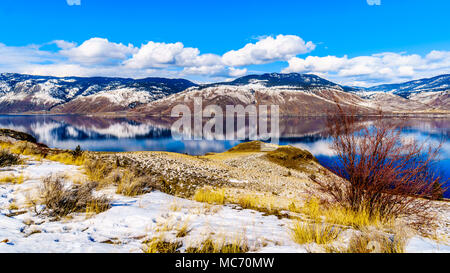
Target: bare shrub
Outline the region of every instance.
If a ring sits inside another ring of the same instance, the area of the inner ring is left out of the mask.
[[[4,167],[8,166],[17,165],[21,163],[20,157],[18,155],[10,153],[9,151],[5,150],[0,150],[0,167]]]
[[[67,186],[62,177],[56,176],[50,176],[45,178],[40,192],[41,194],[41,200],[50,216],[62,217],[73,212],[84,212],[95,204],[96,212],[105,211],[110,207],[110,200],[103,196],[99,197],[93,196],[93,191],[97,185],[95,182],[89,182],[78,185],[78,184]]]
[[[337,112],[328,117],[328,129],[333,141],[331,146],[337,157],[336,165],[331,169],[339,176],[349,181],[345,182],[339,179],[331,179],[327,181],[316,181],[322,190],[344,207],[357,211],[364,211],[372,215],[378,215],[391,217],[406,216],[419,216],[428,217],[429,199],[435,195],[437,185],[441,186],[441,178],[433,173],[433,167],[438,159],[438,155],[441,145],[434,147],[420,143],[413,139],[406,140],[402,139],[400,127],[385,121],[381,115],[369,124],[362,121],[355,112],[345,113],[341,107],[337,104]]]

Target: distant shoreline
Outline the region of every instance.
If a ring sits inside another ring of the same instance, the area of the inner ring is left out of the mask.
[[[84,116],[107,117],[146,117],[144,116],[155,118],[155,117],[166,118],[177,118],[166,115],[158,115],[141,113],[137,113],[119,112],[115,113],[111,112],[87,113],[62,113],[40,112],[25,112],[21,113],[0,113],[0,115],[9,116]],[[418,112],[412,113],[408,112],[400,113],[388,113],[384,112],[383,115],[385,117],[407,117],[418,118],[422,117],[439,118],[445,118],[450,117],[450,111],[443,112]],[[326,117],[330,115],[324,114],[322,115],[281,115],[278,117],[285,118],[292,118],[299,117],[297,118],[312,117]],[[358,116],[367,117],[376,117],[381,115],[375,114],[361,114]]]

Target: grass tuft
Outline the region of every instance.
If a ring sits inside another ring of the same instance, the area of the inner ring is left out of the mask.
[[[190,231],[189,226],[189,222],[187,219],[183,224],[177,227],[177,232],[176,237],[179,238],[187,236]]]
[[[361,233],[352,237],[349,244],[347,248],[342,251],[335,251],[333,252],[356,253],[404,253],[406,240],[400,236],[384,234],[380,232],[374,231],[365,231]]]
[[[147,246],[143,249],[145,253],[178,253],[180,252],[179,248],[181,248],[183,244],[180,242],[169,242],[157,237],[156,237],[143,243]]]
[[[25,178],[23,174],[18,175],[20,176],[11,175],[5,176],[0,178],[0,184],[3,183],[20,184],[22,184],[25,180]]]
[[[335,206],[337,207],[330,208],[324,211],[325,220],[331,223],[336,224],[353,227],[353,228],[360,229],[364,227],[371,226],[380,227],[384,225],[387,225],[392,222],[391,220],[386,217],[382,217],[379,213],[372,215],[366,210],[356,211],[346,208]]]
[[[85,170],[86,174],[91,181],[94,181],[103,184],[102,181],[112,172],[113,168],[110,164],[106,164],[104,161],[97,159],[86,159],[84,162],[83,166]]]
[[[22,162],[19,156],[15,154],[9,152],[8,150],[3,149],[1,150],[0,151],[0,167],[5,167],[14,165],[18,165],[22,163]]]
[[[196,192],[194,196],[194,200],[200,202],[204,202],[210,204],[224,204],[225,202],[225,191],[222,189],[218,189],[218,190],[207,187],[208,188],[198,189]]]
[[[325,206],[321,204],[319,200],[315,198],[311,198],[300,208],[294,208],[299,212],[305,214],[310,219],[315,222],[320,222],[324,221],[331,224],[351,227],[359,229],[369,226],[374,226],[379,227],[391,225],[393,221],[392,218],[384,217],[379,213],[373,213],[371,214],[366,210],[355,211],[338,205],[332,205]]]
[[[337,238],[341,230],[335,226],[327,224],[313,223],[309,224],[298,221],[296,221],[292,228],[292,236],[294,241],[299,244],[306,244],[310,243],[323,244],[327,244]]]
[[[249,251],[249,248],[246,241],[239,238],[232,242],[220,241],[216,241],[211,238],[204,240],[199,247],[190,247],[186,249],[186,253],[245,253]]]
[[[135,174],[129,172],[125,172],[120,179],[117,188],[116,193],[121,194],[128,196],[135,196],[151,192],[153,189],[158,188],[158,183],[157,179],[153,176],[149,175],[140,176],[136,176]]]
[[[64,164],[71,165],[81,166],[84,164],[84,160],[85,160],[83,156],[78,157],[74,157],[71,153],[62,152],[64,153],[59,153],[51,155],[48,155],[46,158],[49,160],[56,161]]]

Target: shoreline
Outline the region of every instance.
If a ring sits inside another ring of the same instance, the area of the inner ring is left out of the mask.
[[[7,116],[83,116],[106,117],[146,117],[153,118],[157,117],[162,118],[178,118],[167,115],[157,115],[141,113],[127,113],[113,112],[91,113],[61,113],[39,112],[22,112],[20,113],[0,113],[0,115]],[[378,117],[382,116],[386,118],[395,118],[404,117],[419,118],[423,117],[436,118],[450,118],[450,110],[445,112],[422,112],[410,113],[406,112],[398,113],[382,113],[382,115],[378,114],[358,114],[358,116],[363,117]],[[277,117],[282,118],[313,118],[315,117],[320,118],[327,117],[330,115],[324,114],[320,115],[281,115]],[[224,118],[228,115],[223,115]],[[239,118],[242,115],[238,115]],[[250,115],[245,115],[248,117]]]

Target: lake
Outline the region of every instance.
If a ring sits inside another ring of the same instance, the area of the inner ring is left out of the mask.
[[[98,151],[165,151],[200,155],[210,152],[223,152],[246,140],[227,140],[220,137],[213,139],[191,140],[176,140],[170,128],[175,119],[165,118],[123,117],[104,117],[65,115],[0,115],[0,127],[26,132],[36,137],[38,141],[52,147],[67,149],[73,149],[79,144],[83,150]],[[320,117],[298,118],[284,118],[280,120],[280,135],[279,144],[284,145],[292,145],[309,150],[324,165],[328,166],[333,159],[333,154],[329,147],[330,140],[327,136],[325,130],[326,118]],[[450,178],[450,118],[410,118],[406,123],[402,124],[402,136],[406,138],[412,138],[432,144],[438,144],[440,140],[444,140],[440,156],[441,160],[437,166],[438,170],[446,179]],[[446,191],[446,197],[450,197],[450,191]],[[392,119],[395,123],[398,119]]]

